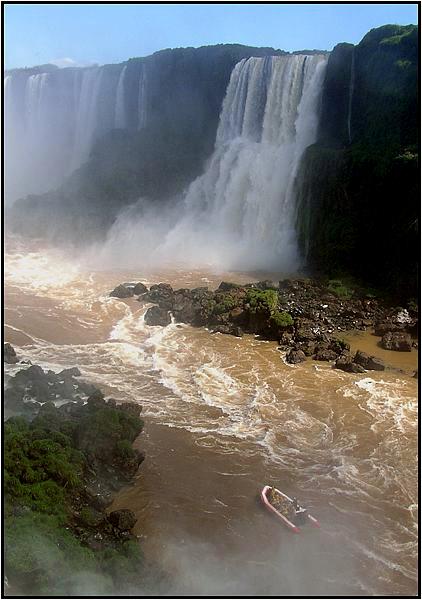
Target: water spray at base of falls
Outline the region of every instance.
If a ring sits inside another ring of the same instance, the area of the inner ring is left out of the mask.
[[[106,249],[107,259],[113,262],[121,255],[132,256],[141,250],[142,256],[152,263],[171,261],[187,264],[199,264],[238,269],[270,269],[292,272],[301,267],[295,228],[296,210],[294,183],[303,151],[316,140],[321,92],[327,59],[326,55],[287,55],[261,58],[251,58],[240,61],[233,70],[223,105],[213,154],[204,173],[193,182],[188,189],[182,206],[170,220],[171,226],[165,235],[160,226],[160,235],[155,237],[158,242],[143,247],[144,233],[154,229],[158,217],[135,219],[131,209],[129,217],[122,215],[110,232]],[[160,213],[160,220],[167,218]]]

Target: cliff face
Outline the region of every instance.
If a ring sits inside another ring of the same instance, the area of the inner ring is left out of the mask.
[[[64,183],[58,186],[56,177],[46,188],[52,191],[17,201],[10,215],[10,223],[33,233],[45,234],[44,215],[55,221],[54,234],[61,239],[69,229],[89,236],[111,225],[119,209],[143,197],[155,202],[175,198],[201,171],[206,160],[212,153],[221,107],[233,67],[245,57],[284,54],[271,48],[256,48],[237,45],[219,45],[210,47],[163,50],[149,57],[131,59],[124,64],[82,69],[53,69],[42,79],[45,70],[39,68],[10,73],[8,98],[19,97],[18,107],[31,137],[23,148],[17,148],[16,169],[6,170],[6,182],[19,179],[18,172],[28,154],[29,173],[36,181],[56,171],[58,178],[68,175]],[[44,126],[55,139],[46,146],[49,153],[40,160],[34,170],[35,148],[40,148],[39,129]],[[57,98],[67,97],[67,109],[54,120],[61,125],[54,136],[51,111],[57,111]],[[41,116],[34,124],[34,110],[25,110],[33,104]],[[44,117],[40,107],[47,105],[52,110]],[[29,181],[29,190],[37,193]],[[72,127],[64,126],[63,121],[71,123]],[[78,99],[71,104],[72,95]],[[23,210],[26,218],[22,223]]]
[[[346,272],[383,287],[387,285],[392,292],[401,295],[417,293],[418,257],[419,172],[418,155],[419,138],[417,85],[418,33],[416,26],[402,27],[390,25],[370,31],[356,47],[346,44],[336,45],[329,59],[323,93],[318,141],[306,151],[297,182],[298,202],[298,227],[301,247],[310,265],[332,274]]]

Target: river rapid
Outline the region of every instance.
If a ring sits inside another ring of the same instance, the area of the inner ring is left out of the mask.
[[[217,273],[207,269],[189,270],[174,267],[148,270],[140,266],[138,270],[95,270],[64,255],[14,240],[7,241],[5,272],[5,340],[11,342],[21,356],[52,370],[78,366],[83,376],[117,399],[142,404],[146,428],[135,443],[147,454],[133,485],[117,493],[112,508],[131,508],[139,519],[134,530],[141,538],[145,555],[171,575],[174,594],[201,595],[417,595],[418,448],[417,431],[417,381],[411,376],[417,365],[417,352],[395,353],[381,350],[371,333],[348,336],[353,348],[371,351],[396,369],[354,375],[332,369],[330,364],[312,361],[293,366],[285,363],[276,343],[262,341],[252,336],[237,338],[173,323],[166,328],[146,326],[144,319],[146,308],[135,299],[122,301],[107,296],[122,281],[167,282],[176,287],[218,286],[221,280],[245,283],[277,274]],[[267,482],[300,499],[321,522],[321,530],[309,528],[294,536],[263,509],[259,501],[259,490]]]

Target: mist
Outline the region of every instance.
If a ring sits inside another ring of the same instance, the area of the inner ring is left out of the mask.
[[[252,58],[240,62],[233,71],[222,108],[214,152],[208,161],[203,174],[193,181],[180,201],[159,208],[145,199],[121,211],[106,236],[106,240],[87,251],[98,268],[103,263],[115,267],[143,265],[184,264],[190,267],[199,265],[222,269],[297,271],[303,265],[296,239],[296,212],[294,182],[304,150],[316,139],[321,88],[327,57],[296,55],[289,57]]]
[[[98,268],[105,265],[114,267],[151,266],[174,264],[222,269],[297,271],[303,263],[297,243],[296,222],[295,180],[304,150],[316,140],[321,92],[327,57],[315,54],[243,59],[233,69],[221,109],[214,150],[204,165],[202,174],[191,182],[185,191],[168,199],[145,197],[119,209],[110,227],[84,249],[87,262]],[[6,166],[6,180],[18,184],[20,193],[45,191],[86,162],[94,139],[108,130],[125,129],[134,116],[129,110],[127,91],[128,65],[114,65],[110,74],[104,67],[72,69],[29,75],[23,85],[23,72],[6,76],[6,107],[10,107],[6,140],[11,148],[9,162]],[[141,136],[150,111],[147,101],[148,73],[142,62],[137,74],[136,127]],[[65,230],[65,239],[74,237],[66,224],[66,209],[74,225],[78,208],[67,201],[67,208],[54,219],[55,206],[51,205],[49,234],[57,239],[53,232]],[[23,132],[17,129],[23,115],[16,116],[13,107],[19,83],[26,127]],[[29,178],[16,178],[16,164]],[[14,200],[19,191],[8,189],[7,196]],[[41,139],[42,153],[34,152]],[[101,160],[114,164],[105,154]],[[103,107],[107,91],[106,112]],[[93,169],[87,176],[95,177]]]

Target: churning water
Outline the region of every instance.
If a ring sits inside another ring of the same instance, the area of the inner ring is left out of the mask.
[[[249,335],[239,339],[173,323],[165,328],[147,326],[143,320],[146,308],[134,299],[122,301],[108,297],[108,291],[121,281],[170,282],[176,287],[204,285],[216,286],[222,278],[243,282],[255,279],[252,273],[210,273],[202,270],[112,271],[90,271],[53,252],[9,244],[6,268],[6,339],[16,345],[18,354],[53,370],[78,365],[85,378],[99,384],[111,397],[143,404],[146,427],[137,444],[148,453],[133,487],[118,494],[114,506],[131,508],[139,518],[135,531],[142,536],[146,554],[174,573],[176,591],[198,593],[405,595],[417,593],[417,382],[410,376],[418,358],[414,350],[401,365],[401,354],[388,352],[388,360],[404,368],[408,374],[392,371],[354,375],[333,370],[328,364],[309,361],[297,366],[286,365],[275,343],[261,341]],[[322,531],[310,530],[295,538],[267,514],[256,500],[260,488],[269,481],[302,499],[322,521]],[[367,335],[352,342],[367,349],[375,338]]]

